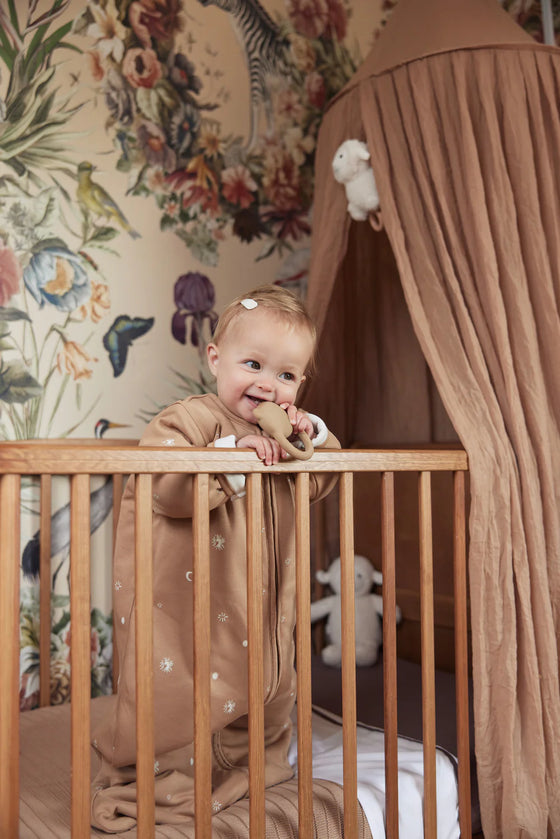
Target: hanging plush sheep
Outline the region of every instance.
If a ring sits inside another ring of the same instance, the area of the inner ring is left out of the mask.
[[[345,185],[348,202],[347,210],[353,219],[360,221],[366,220],[371,212],[379,210],[379,198],[373,170],[370,164],[370,154],[365,143],[354,139],[350,139],[343,142],[336,151],[332,164],[334,176],[337,182]]]

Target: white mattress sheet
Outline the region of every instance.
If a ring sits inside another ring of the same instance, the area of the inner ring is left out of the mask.
[[[359,724],[357,732],[357,795],[375,839],[385,839],[385,771],[384,734],[382,730]],[[423,747],[421,742],[407,738],[398,737],[398,779],[399,835],[408,839],[423,839]],[[312,715],[313,776],[343,784],[343,735],[341,718],[324,710],[315,708]],[[458,816],[458,794],[455,758],[439,748],[436,751],[437,839],[457,839],[460,835]],[[294,714],[294,731],[289,756],[292,765],[297,771],[297,734]]]

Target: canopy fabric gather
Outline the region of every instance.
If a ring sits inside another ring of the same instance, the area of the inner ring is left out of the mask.
[[[320,328],[321,367],[306,394],[346,445],[365,440],[370,444],[459,438],[469,457],[471,487],[469,553],[476,756],[483,831],[486,839],[560,836],[560,482],[560,299],[560,50],[536,44],[494,0],[400,0],[384,31],[356,75],[329,105],[318,139],[312,257],[307,303]],[[352,222],[346,211],[346,192],[332,177],[332,158],[341,141],[354,137],[367,142],[378,187],[384,231],[377,234],[367,222]]]

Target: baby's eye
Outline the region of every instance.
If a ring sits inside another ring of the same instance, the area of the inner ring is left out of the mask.
[[[259,370],[260,368],[260,363],[254,360],[248,360],[245,363],[250,369],[255,370]]]
[[[288,381],[294,381],[295,377],[292,373],[288,372],[283,372],[285,373],[280,374],[280,378],[285,380]]]

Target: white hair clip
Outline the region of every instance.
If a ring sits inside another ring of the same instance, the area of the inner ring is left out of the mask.
[[[244,298],[246,299],[241,300],[241,305],[242,305],[248,310],[255,309],[258,305],[257,301],[251,298]]]

